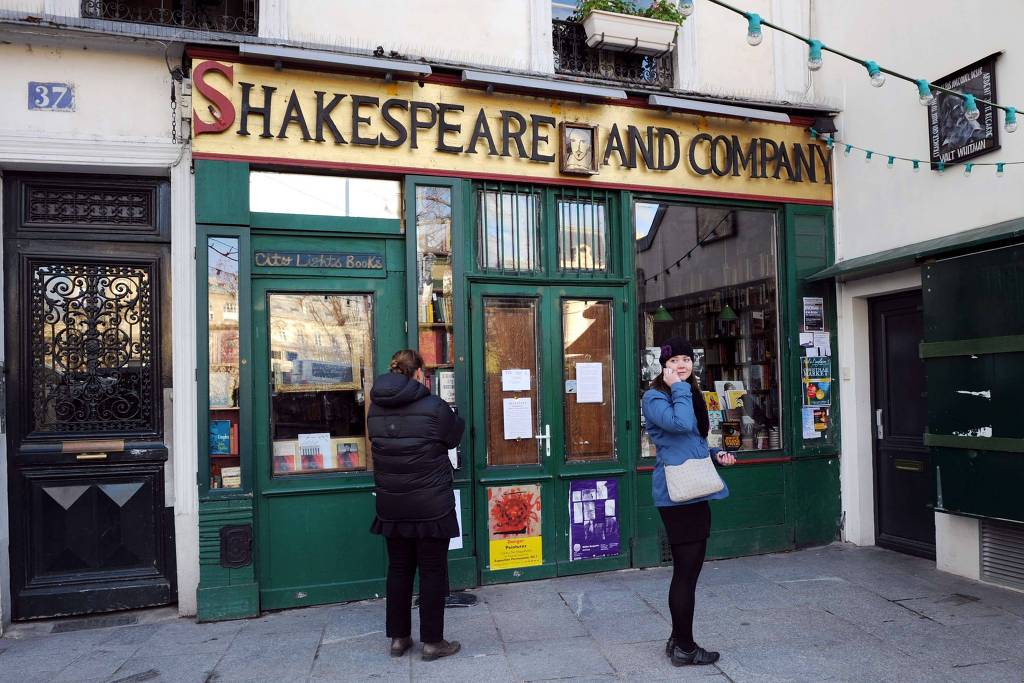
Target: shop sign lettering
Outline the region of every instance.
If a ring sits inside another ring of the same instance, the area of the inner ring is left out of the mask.
[[[254,255],[254,264],[258,267],[322,268],[335,269],[372,269],[377,270],[385,268],[382,255],[363,253],[309,252],[273,251],[257,251]]]
[[[455,102],[428,101],[324,90],[288,89],[242,80],[235,84],[234,65],[204,60],[193,68],[194,89],[206,100],[206,111],[193,110],[195,135],[226,134],[275,140],[300,139],[305,143],[366,148],[411,150],[429,147],[441,154],[515,158],[543,164],[565,164],[556,152],[562,147],[581,154],[567,139],[560,139],[559,125],[580,122],[560,121],[554,116],[503,109],[470,108]],[[594,127],[593,148],[584,151],[591,155],[595,174],[605,167],[666,173],[681,168],[696,176],[737,177],[831,185],[832,150],[818,143],[789,141],[756,136],[689,134],[670,125],[635,126],[621,121]]]

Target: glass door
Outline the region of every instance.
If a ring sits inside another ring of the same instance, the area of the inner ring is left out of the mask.
[[[571,287],[480,284],[472,286],[472,384],[475,394],[472,419],[478,490],[478,544],[483,582],[513,581],[628,566],[628,483],[622,434],[626,427],[616,406],[616,391],[623,385],[625,364],[615,362],[625,341],[621,287]]]

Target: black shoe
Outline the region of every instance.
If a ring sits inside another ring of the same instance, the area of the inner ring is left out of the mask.
[[[666,643],[665,654],[667,657],[671,657],[674,650],[676,646],[676,640],[675,636],[670,636]]]
[[[720,657],[719,652],[708,651],[698,646],[691,652],[687,652],[678,646],[673,649],[671,660],[673,666],[679,667],[687,665],[707,665],[712,664],[718,661]]]
[[[392,657],[401,657],[413,646],[413,640],[409,637],[405,637],[403,638],[393,638],[391,642],[390,653]]]
[[[426,661],[430,661],[456,654],[461,648],[461,644],[457,641],[450,641],[442,640],[436,643],[424,643],[422,650],[422,659]]]

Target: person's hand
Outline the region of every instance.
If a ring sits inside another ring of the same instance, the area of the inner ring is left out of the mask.
[[[725,451],[721,451],[716,454],[717,461],[720,465],[725,466],[733,466],[736,462],[736,457],[732,454]]]
[[[681,381],[677,373],[673,368],[665,367],[663,371],[663,380],[667,386],[671,387],[677,382]]]

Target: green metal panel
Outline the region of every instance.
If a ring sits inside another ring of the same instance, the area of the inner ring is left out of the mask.
[[[402,231],[402,222],[398,219],[366,218],[312,215],[304,215],[258,212],[251,212],[251,227],[255,229],[278,229],[296,231],[363,234],[400,235]]]
[[[251,617],[259,614],[258,587],[256,581],[254,564],[235,569],[220,566],[220,529],[228,525],[244,525],[253,523],[252,497],[230,499],[201,501],[199,508],[199,547],[200,581],[197,593],[197,620],[202,621],[215,621]]]
[[[242,162],[233,162],[202,160],[194,161],[196,219],[197,223],[245,226],[249,225],[249,164]]]
[[[1024,480],[1024,422],[1020,418],[1019,385],[1024,373],[1024,355],[1013,342],[1024,328],[1024,246],[1016,245],[930,263],[923,268],[924,342],[922,348],[927,370],[928,412],[928,443],[931,448],[936,483],[935,502],[937,509],[960,514],[1024,521],[1024,499],[1020,495],[1020,482]]]
[[[842,514],[841,505],[839,459],[834,457],[822,457],[794,460],[789,468],[790,492],[788,504],[794,530],[794,544],[798,547],[826,544],[836,540],[839,534]]]

